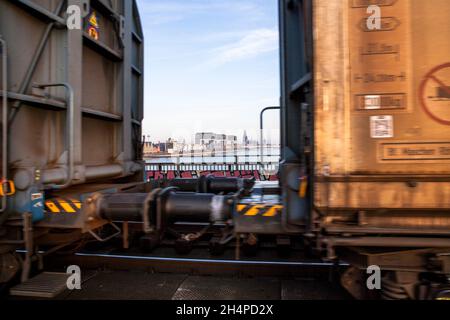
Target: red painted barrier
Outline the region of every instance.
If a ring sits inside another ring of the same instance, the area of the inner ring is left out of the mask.
[[[228,171],[204,171],[200,172],[194,171],[175,171],[171,170],[164,173],[157,171],[147,171],[146,173],[147,181],[155,180],[159,180],[179,178],[196,178],[200,176],[206,176],[210,174],[216,177],[227,177],[254,178],[258,181],[278,181],[278,175],[267,175],[262,174],[257,170],[236,170],[232,172]]]

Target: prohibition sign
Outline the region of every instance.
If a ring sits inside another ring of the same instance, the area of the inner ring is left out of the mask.
[[[426,114],[435,121],[441,124],[450,126],[450,63],[445,63],[434,68],[426,74],[421,84],[419,92],[421,104]]]

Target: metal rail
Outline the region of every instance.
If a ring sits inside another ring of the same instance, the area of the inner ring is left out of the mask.
[[[326,267],[336,266],[336,263],[332,262],[310,261],[283,261],[251,260],[239,260],[199,258],[182,258],[160,257],[153,256],[131,255],[114,254],[104,253],[83,253],[75,253],[75,256],[86,257],[108,258],[115,259],[135,260],[150,261],[158,261],[181,262],[191,262],[207,264],[208,263],[233,264],[240,265],[256,265],[277,266],[275,265],[284,266],[328,266]],[[338,266],[350,266],[347,263],[341,262]]]
[[[264,156],[263,132],[264,128],[264,121],[263,123],[264,117],[264,113],[269,110],[279,110],[282,108],[279,106],[270,106],[272,107],[267,107],[262,110],[260,114],[260,160],[261,166],[263,166]]]
[[[261,276],[311,276],[330,277],[331,272],[337,270],[344,271],[349,265],[344,262],[337,263],[318,260],[304,259],[280,259],[273,260],[263,259],[259,260],[253,259],[247,259],[235,260],[232,258],[221,258],[197,257],[193,258],[185,257],[176,257],[153,255],[136,255],[117,253],[95,252],[78,252],[72,255],[58,256],[55,255],[47,257],[46,261],[47,265],[56,268],[63,267],[72,264],[82,265],[86,268],[90,269],[105,268],[113,270],[135,270],[150,269],[154,272],[175,273],[194,273],[197,275],[220,275]]]
[[[2,56],[2,87],[3,91],[2,100],[2,159],[2,174],[0,177],[0,179],[7,179],[8,149],[8,107],[7,96],[8,92],[7,65],[7,45],[5,40],[0,37],[1,50]],[[5,212],[7,207],[7,198],[5,195],[1,200],[1,205],[0,212]]]
[[[66,180],[62,185],[53,185],[52,187],[56,189],[68,188],[71,184],[74,176],[74,119],[75,115],[74,104],[74,91],[71,85],[67,83],[56,83],[52,84],[47,84],[33,85],[37,88],[58,87],[62,87],[66,88],[68,94],[67,103],[67,112],[66,139],[68,146],[67,145],[68,161],[68,167],[67,171]]]
[[[202,164],[198,163],[182,163],[178,164],[174,163],[152,163],[150,162],[145,164],[147,171],[158,171],[162,172],[175,171],[227,171],[231,172],[237,170],[249,170],[247,171],[259,170],[260,166],[260,163],[213,163],[209,164],[205,163]],[[270,162],[265,165],[276,167],[278,166],[278,163],[274,163]]]

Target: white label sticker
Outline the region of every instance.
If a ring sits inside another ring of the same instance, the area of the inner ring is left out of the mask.
[[[43,194],[41,193],[35,193],[31,195],[31,199],[34,200],[42,199],[43,198]]]
[[[380,109],[381,107],[381,96],[379,95],[368,95],[364,96],[364,105],[365,109],[371,110],[374,109]]]
[[[393,116],[389,115],[385,116],[374,116],[370,117],[371,137],[374,138],[390,138],[394,137],[394,131]]]

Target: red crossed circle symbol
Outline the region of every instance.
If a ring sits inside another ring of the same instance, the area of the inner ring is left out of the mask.
[[[444,125],[450,125],[450,120],[443,119],[433,113],[427,103],[426,98],[426,94],[425,90],[427,85],[429,81],[433,81],[438,84],[450,95],[450,84],[447,85],[441,80],[436,76],[436,73],[442,70],[450,67],[450,63],[445,63],[434,68],[429,72],[425,75],[424,79],[421,84],[419,92],[420,96],[420,100],[423,108],[427,115],[437,122]]]

